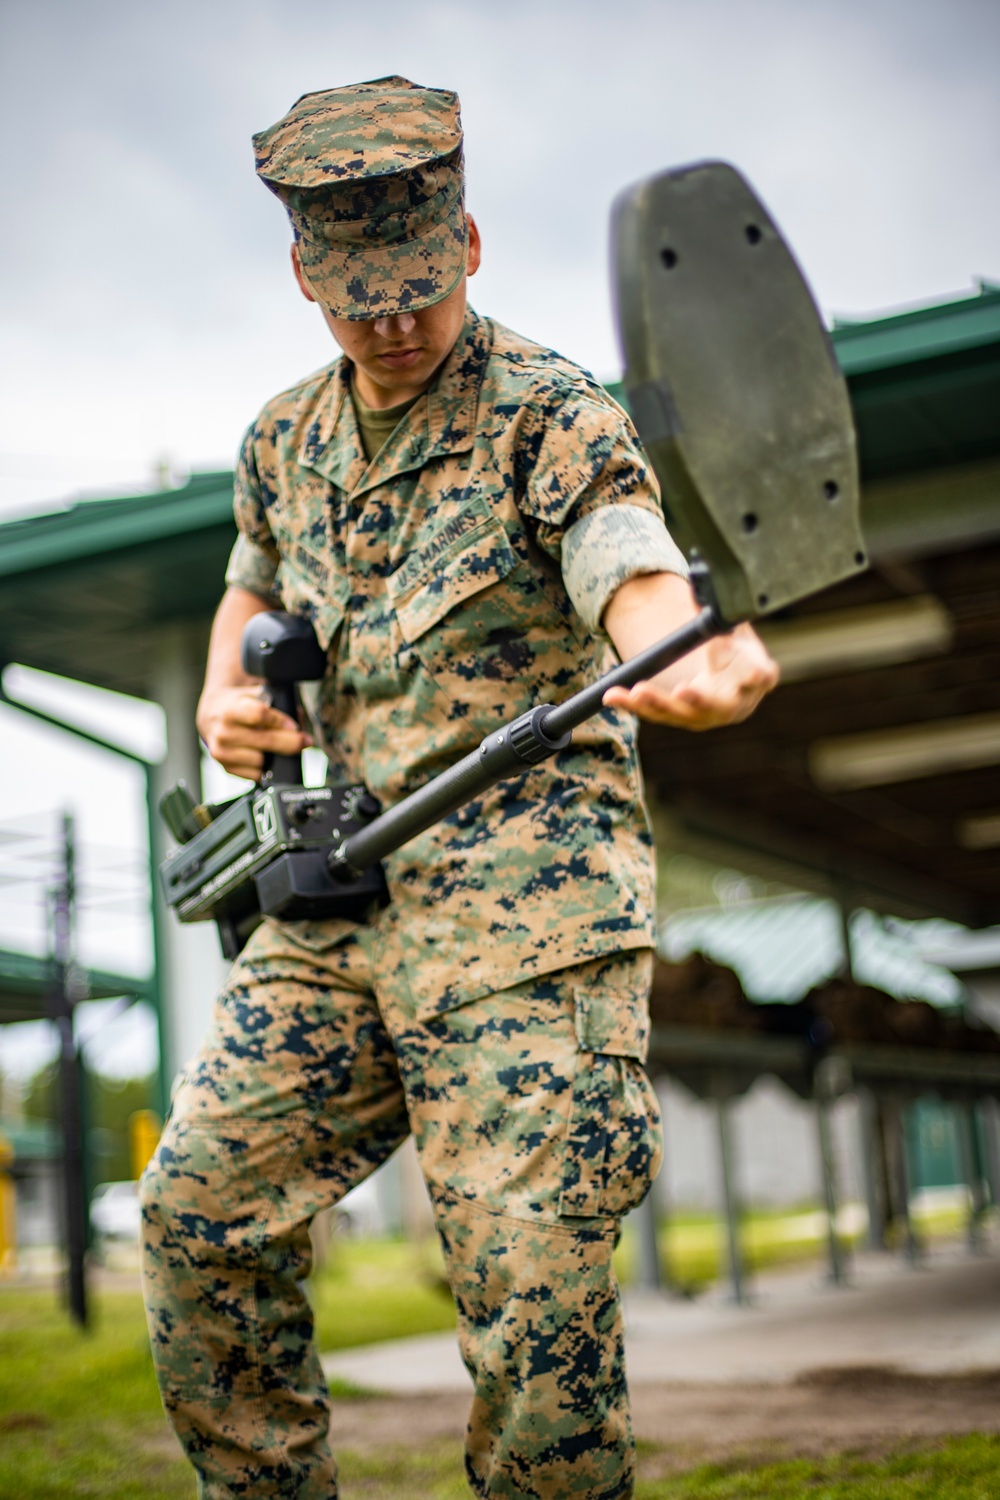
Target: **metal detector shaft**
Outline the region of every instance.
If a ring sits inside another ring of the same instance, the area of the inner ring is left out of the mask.
[[[670,635],[612,670],[558,706],[547,710],[544,720],[545,731],[551,736],[558,736],[580,725],[599,710],[606,692],[614,686],[630,687],[679,660],[709,639],[728,629],[711,606],[705,606],[693,620]]]
[[[361,874],[411,839],[499,783],[569,746],[572,730],[599,711],[604,695],[611,686],[632,686],[668,666],[728,628],[711,606],[705,606],[692,621],[605,675],[558,706],[539,705],[500,729],[490,733],[476,750],[353,835],[330,854],[330,871],[340,879]]]

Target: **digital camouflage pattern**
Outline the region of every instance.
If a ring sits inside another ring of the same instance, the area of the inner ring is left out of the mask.
[[[210,1037],[177,1092],[170,1123],[143,1181],[144,1281],[153,1350],[166,1408],[197,1470],[203,1500],[241,1496],[333,1500],[337,1491],[322,1373],[312,1343],[312,1315],[300,1286],[310,1267],[309,1219],[375,1169],[412,1128],[431,1197],[458,1312],[460,1346],[475,1388],[467,1436],[467,1473],[474,1492],[501,1500],[603,1500],[632,1495],[634,1458],[624,1373],[621,1312],[610,1260],[619,1216],[643,1198],[661,1153],[656,1101],[641,1064],[647,1045],[646,999],[653,961],[648,949],[592,961],[423,1020],[408,977],[406,928],[392,907],[342,940],[324,923],[265,923],[253,936],[220,995]]]
[[[540,702],[559,702],[609,668],[615,659],[597,621],[616,587],[633,574],[685,567],[668,534],[633,430],[621,408],[579,368],[470,311],[465,329],[439,375],[368,466],[350,397],[349,368],[342,360],[269,403],[245,440],[236,478],[236,514],[241,533],[227,580],[264,594],[273,587],[287,610],[310,616],[332,663],[327,679],[304,693],[333,778],[365,783],[388,807],[475,748],[487,733]],[[607,708],[575,732],[569,750],[497,787],[385,860],[388,888],[408,935],[405,962],[422,1017],[587,958],[655,943],[652,842],[643,804],[632,716]]]
[[[339,317],[366,320],[425,307],[451,293],[466,269],[468,234],[464,205],[463,137],[457,95],[450,91],[421,88],[403,77],[393,76],[366,83],[304,95],[278,123],[253,137],[257,174],[285,205],[291,221],[304,273],[315,295]]]
[[[262,925],[229,977],[208,1042],[180,1088],[168,1129],[143,1182],[144,1274],[153,1348],[166,1406],[211,1499],[263,1495],[312,1500],[336,1495],[323,1383],[300,1282],[309,1269],[308,1221],[376,1167],[413,1129],[459,1311],[459,1340],[475,1386],[466,1453],[472,1489],[495,1500],[608,1500],[633,1493],[619,1298],[609,1261],[619,1216],[643,1198],[659,1160],[657,1106],[642,1068],[653,933],[653,863],[631,718],[608,708],[576,732],[569,750],[484,795],[386,860],[391,905],[369,926],[343,921]],[[236,475],[237,542],[228,578],[312,619],[331,662],[327,678],[307,691],[311,718],[334,777],[365,782],[389,806],[479,744],[485,733],[539,702],[563,700],[612,664],[599,620],[623,580],[641,572],[684,569],[624,412],[579,368],[471,312],[444,367],[369,464],[362,446],[343,360],[271,401],[246,437]]]

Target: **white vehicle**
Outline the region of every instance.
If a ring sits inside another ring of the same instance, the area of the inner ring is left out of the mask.
[[[120,1181],[101,1184],[95,1189],[90,1206],[90,1221],[95,1234],[101,1241],[114,1241],[137,1242],[140,1228],[140,1211],[138,1197],[138,1181]]]
[[[369,1177],[358,1184],[341,1199],[334,1209],[334,1217],[342,1232],[353,1237],[375,1236],[386,1232],[385,1213],[374,1177]]]

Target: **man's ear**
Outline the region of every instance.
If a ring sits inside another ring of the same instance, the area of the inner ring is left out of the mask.
[[[479,231],[475,221],[471,215],[467,215],[469,238],[466,276],[472,276],[478,270],[481,262],[481,241]]]
[[[295,278],[301,292],[307,301],[315,303],[316,299],[309,287],[302,269],[297,244],[293,242],[290,253]]]

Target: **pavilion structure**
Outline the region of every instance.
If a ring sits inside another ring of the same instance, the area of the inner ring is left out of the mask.
[[[836,897],[846,911],[859,906],[900,917],[944,916],[977,929],[1000,921],[1000,288],[984,283],[976,294],[832,329],[832,344],[848,383],[859,439],[863,526],[871,562],[869,570],[764,622],[761,630],[783,667],[783,683],[747,723],[711,736],[643,726],[640,741],[645,775],[671,846]],[[200,785],[200,753],[193,723],[210,626],[234,538],[231,472],[194,474],[185,485],[158,493],[71,502],[53,512],[0,525],[0,665],[16,663],[156,701],[166,712],[168,754],[149,771],[151,799],[178,778]],[[206,1023],[221,967],[212,926],[181,928],[157,905],[155,997],[162,1007],[168,1074],[191,1055]],[[153,817],[153,859],[161,859],[166,843]]]

